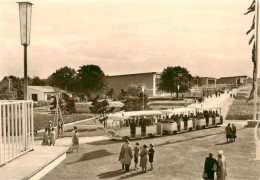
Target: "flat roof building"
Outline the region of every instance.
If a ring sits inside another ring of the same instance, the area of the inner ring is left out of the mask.
[[[146,73],[129,74],[119,75],[107,76],[107,79],[109,88],[113,88],[115,93],[118,97],[119,93],[120,95],[121,89],[125,90],[129,89],[127,88],[133,86],[137,87],[144,86],[145,88],[145,94],[147,94],[149,96],[154,96],[159,95],[160,92],[158,90],[160,78],[160,73],[154,72],[148,72]]]
[[[218,79],[217,80],[217,84],[221,84],[236,85],[245,85],[249,82],[247,82],[249,77],[245,75],[243,76],[235,76],[225,77],[221,77]]]

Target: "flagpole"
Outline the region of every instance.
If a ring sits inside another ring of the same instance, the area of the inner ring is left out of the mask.
[[[254,116],[253,118],[255,122],[258,119],[257,114],[258,114],[257,105],[258,97],[257,93],[258,89],[258,80],[257,82],[258,76],[258,26],[259,22],[258,24],[259,16],[259,0],[256,0],[256,11],[255,11],[256,13],[255,26],[256,24],[255,29],[255,67],[256,65],[255,74],[255,80],[254,84],[255,82],[254,98]]]

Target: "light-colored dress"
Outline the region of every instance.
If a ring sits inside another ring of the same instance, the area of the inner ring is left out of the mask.
[[[218,162],[217,173],[216,172],[217,176],[217,180],[225,180],[227,174],[226,169],[226,165],[225,158],[222,157],[222,159],[218,159],[217,162]]]
[[[123,149],[123,152],[124,164],[129,165],[131,164],[131,161],[133,157],[132,148],[129,144],[126,144]]]
[[[50,134],[50,145],[54,145],[55,143],[56,134],[55,131],[51,131]]]
[[[147,167],[148,157],[147,158],[148,153],[147,149],[143,149],[140,154],[141,159],[140,160],[140,167],[144,168]]]

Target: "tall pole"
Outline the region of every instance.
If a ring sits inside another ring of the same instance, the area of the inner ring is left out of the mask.
[[[144,91],[143,93],[143,112],[144,110]]]
[[[27,87],[28,83],[27,72],[27,45],[24,45],[24,100],[27,100]]]
[[[254,98],[254,121],[258,119],[257,114],[258,113],[257,110],[257,105],[258,97],[257,93],[258,89],[258,81],[257,83],[258,75],[258,26],[259,22],[258,24],[259,18],[259,0],[256,0],[256,17],[255,21],[256,25],[255,32],[255,67],[256,65],[255,70],[255,83],[254,81],[255,85]]]

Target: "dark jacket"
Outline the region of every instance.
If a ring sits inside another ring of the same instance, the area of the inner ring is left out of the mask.
[[[204,173],[205,171],[208,175],[208,179],[214,179],[214,171],[212,171],[212,170],[214,163],[218,164],[217,163],[216,159],[215,159],[211,157],[207,157],[205,160],[204,169]]]

